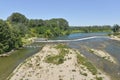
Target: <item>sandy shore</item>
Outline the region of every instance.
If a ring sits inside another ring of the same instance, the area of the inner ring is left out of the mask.
[[[0,57],[7,57],[11,55],[13,51],[14,52],[16,50],[11,50],[11,51],[6,53],[0,54]]]
[[[84,56],[80,54],[77,50],[70,49],[66,49],[69,50],[67,54],[64,56],[65,60],[64,62],[58,65],[50,63],[45,62],[46,56],[55,55],[59,55],[60,53],[60,51],[54,47],[56,46],[54,45],[46,45],[42,50],[33,56],[29,58],[23,63],[18,66],[12,74],[10,79],[8,80],[97,80],[97,78],[102,78],[102,80],[110,80],[109,76],[108,76],[100,71],[98,69],[98,73],[95,75],[94,75],[89,71],[85,65],[79,64],[78,64],[76,55],[78,54],[84,57]]]
[[[110,38],[110,39],[120,41],[120,38],[116,36],[111,35]]]
[[[95,49],[90,49],[90,52],[94,53],[94,54],[107,60],[113,63],[117,64],[117,63],[114,57],[113,57],[108,53],[104,51]]]

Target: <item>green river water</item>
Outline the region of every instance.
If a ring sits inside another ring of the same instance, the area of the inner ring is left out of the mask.
[[[6,79],[18,65],[22,62],[27,58],[31,56],[39,51],[40,51],[41,48],[21,48],[23,49],[16,50],[13,52],[12,53],[10,56],[6,57],[0,57],[0,80],[6,80]]]

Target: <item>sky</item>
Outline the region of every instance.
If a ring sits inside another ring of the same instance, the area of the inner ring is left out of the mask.
[[[42,19],[44,20],[54,18],[62,18],[66,19],[69,23],[70,26],[80,26],[97,25],[110,25],[119,24],[120,26],[120,0],[1,0],[0,3],[0,19],[6,20],[12,13],[17,12],[18,12],[24,15],[29,19]]]

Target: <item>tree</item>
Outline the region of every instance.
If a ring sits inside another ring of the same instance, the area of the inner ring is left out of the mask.
[[[0,54],[6,52],[7,52],[13,49],[18,48],[22,46],[21,38],[19,33],[13,29],[11,29],[7,23],[5,22],[7,21],[0,20]]]
[[[19,13],[15,12],[17,13],[12,13],[12,15],[7,18],[7,22],[10,26],[11,24],[11,29],[14,30],[15,29],[23,38],[25,35],[28,31],[28,26],[27,28],[28,22],[28,20],[23,14]]]
[[[44,21],[41,19],[32,19],[28,21],[28,26],[31,27],[37,27],[44,26]]]
[[[44,34],[46,38],[54,37],[53,36],[53,34],[49,28],[47,31],[46,29],[46,32]]]
[[[68,34],[67,29],[68,31],[69,26],[67,20],[66,20],[62,18],[54,18],[49,20],[35,19],[30,19],[30,20],[26,18],[23,14],[15,12],[16,13],[13,13],[8,17],[6,21],[0,20],[0,53],[8,52],[9,51],[13,49],[16,49],[22,46],[23,44],[22,40],[27,38],[30,37],[34,37],[38,36],[41,37],[45,37],[49,38],[59,36],[66,34]]]
[[[114,31],[112,32],[119,32],[120,30],[120,26],[116,24],[114,25],[112,30]]]
[[[7,22],[8,21],[13,24],[14,22],[14,24],[19,23],[26,24],[28,20],[27,19],[23,14],[19,13],[15,12],[17,13],[12,13],[12,15],[7,18]]]
[[[67,30],[69,27],[67,20],[66,20],[62,18],[52,18],[54,19],[49,19],[51,20],[47,21],[47,24],[49,24],[49,26],[55,28],[53,27],[58,27],[62,30]]]
[[[0,21],[0,53],[5,52],[10,50],[9,42],[10,44],[9,40],[11,39],[11,33],[10,29],[5,21],[1,20]]]

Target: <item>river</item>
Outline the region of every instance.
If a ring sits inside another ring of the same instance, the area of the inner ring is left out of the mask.
[[[112,80],[120,80],[120,41],[112,40],[108,38],[93,38],[95,39],[83,40],[84,41],[70,42],[68,43],[69,47],[77,49],[85,56],[88,57],[86,58],[90,60],[88,61],[90,61],[98,68],[103,71],[107,74],[111,76]],[[89,47],[90,48],[102,50],[107,52],[111,55],[117,60],[118,64],[114,64],[108,61],[106,61],[106,60],[95,55],[90,53],[87,49],[86,51],[86,47]],[[66,36],[55,38],[58,39],[75,39],[88,37],[95,36],[105,36],[109,33],[74,33],[76,34],[72,34],[68,36]]]
[[[6,57],[0,57],[0,80],[6,80],[6,79],[12,72],[16,67],[26,59],[31,56],[40,51],[41,48],[33,48],[27,47],[29,48],[22,48],[18,50],[16,50],[13,52],[12,53],[10,56]],[[40,45],[42,48],[43,44],[40,44],[41,43],[37,44],[38,45]],[[34,42],[33,44],[30,45],[36,45]]]
[[[91,39],[82,41],[71,42],[67,42],[68,46],[72,48],[78,49],[82,54],[86,56],[89,60],[90,61],[98,68],[105,72],[109,75],[111,76],[112,80],[120,80],[120,42],[118,41],[113,40],[106,38],[93,38],[95,39]],[[5,80],[8,76],[18,65],[19,64],[25,60],[27,58],[31,56],[41,50],[39,49],[41,48],[22,48],[24,49],[17,50],[14,52],[8,57],[0,57],[0,80]],[[118,64],[117,65],[107,61],[102,58],[99,57],[93,54],[92,54],[86,50],[86,46],[91,48],[103,50],[107,52],[113,56],[118,62]],[[61,40],[67,39],[65,40],[70,39],[76,39],[88,37],[95,36],[105,36],[108,34],[106,33],[73,33],[75,34],[71,34],[68,36],[64,36],[56,38],[53,39],[63,39]],[[35,44],[31,44],[34,45],[42,45],[38,43],[33,43]]]

